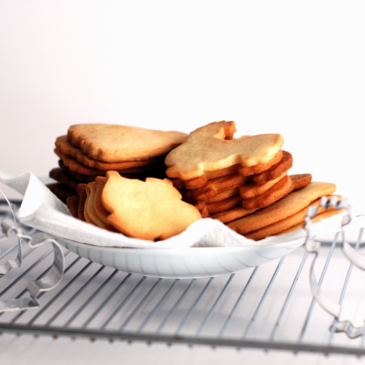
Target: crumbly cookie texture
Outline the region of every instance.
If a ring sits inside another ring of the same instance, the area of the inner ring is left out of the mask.
[[[293,227],[297,229],[304,227],[304,219],[307,214],[309,207],[317,207],[320,205],[321,199],[317,199],[308,206],[296,213],[284,219],[270,225],[249,233],[245,234],[245,237],[255,240],[260,240],[272,235],[282,234],[291,232]],[[346,209],[335,210],[333,206],[327,210],[323,207],[319,207],[317,215],[312,219],[312,222],[319,222],[320,220],[328,218],[334,215],[342,213]],[[340,200],[342,197],[337,195]]]
[[[146,129],[122,125],[98,124],[81,124],[71,126],[68,131],[68,142],[77,147],[90,158],[110,163],[125,161],[142,160],[148,159],[165,154],[182,143],[187,136],[185,133],[173,131],[162,131]]]
[[[257,230],[270,225],[288,217],[309,206],[310,203],[323,196],[333,194],[336,190],[336,185],[332,183],[322,182],[312,182],[304,187],[289,194],[275,203],[252,214],[232,222],[227,226],[239,233],[244,235],[249,232]]]
[[[138,180],[124,178],[114,171],[109,171],[106,176],[106,182],[101,195],[103,205],[110,214],[107,219],[113,227],[130,237],[138,238],[147,240],[166,239],[179,234],[185,230],[191,224],[201,218],[200,212],[193,206],[181,200],[182,196],[178,190],[174,188],[171,181],[167,179],[162,180],[153,178],[147,178],[145,182]]]
[[[168,168],[166,172],[167,176],[171,178],[179,178],[183,180],[187,180],[203,176],[205,171],[213,171],[225,168],[237,164],[248,167],[268,162],[278,153],[284,141],[280,134],[267,134],[251,136],[245,136],[235,139],[227,140],[226,137],[232,135],[236,129],[234,121],[222,121],[208,124],[191,132],[182,144],[173,150],[166,156],[165,163]]]

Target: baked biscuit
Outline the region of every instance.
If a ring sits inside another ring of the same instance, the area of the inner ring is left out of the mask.
[[[209,213],[212,214],[223,212],[234,208],[238,206],[242,205],[242,198],[238,195],[226,199],[215,203],[206,204],[206,208]]]
[[[255,197],[264,193],[277,183],[277,182],[283,178],[287,175],[287,172],[285,172],[277,178],[273,180],[267,182],[263,184],[259,185],[254,182],[248,182],[243,185],[239,187],[239,193],[242,199],[250,199]]]
[[[76,195],[76,191],[61,183],[52,183],[46,185],[52,193],[58,197],[62,202],[66,203],[67,198]]]
[[[96,183],[94,182],[89,182],[91,183],[87,184],[86,190],[87,194],[87,198],[85,202],[85,209],[87,213],[84,218],[88,217],[90,221],[89,223],[92,223],[97,226],[104,229],[112,231],[115,231],[111,225],[110,226],[109,222],[105,223],[99,216],[96,211],[95,207],[96,193]],[[98,197],[100,198],[100,194]]]
[[[78,211],[78,218],[83,221],[86,221],[84,213],[85,207],[85,202],[87,197],[86,188],[87,184],[80,183],[77,187],[77,194],[79,198]]]
[[[100,170],[123,170],[131,168],[146,166],[164,161],[165,155],[160,156],[144,160],[125,161],[110,163],[105,162],[96,160],[90,158],[81,151],[81,149],[70,144],[67,139],[66,135],[57,138],[55,143],[57,150],[66,155],[71,157],[76,160],[81,164],[88,167]]]
[[[153,178],[147,178],[145,182],[138,180],[127,179],[122,177],[115,171],[108,171],[106,177],[106,182],[102,192],[102,203],[105,208],[110,214],[107,219],[114,228],[128,236],[147,240],[166,239],[179,234],[185,230],[191,224],[202,217],[195,207],[181,200],[182,196],[178,190],[174,188],[171,181],[167,179],[162,180]]]
[[[121,125],[95,124],[80,124],[71,126],[68,131],[67,140],[74,146],[79,148],[90,158],[101,161],[111,163],[126,161],[145,160],[165,154],[182,143],[187,135],[184,133],[172,131],[163,131],[153,130]]]
[[[298,190],[292,192],[285,197],[270,206],[259,210],[255,213],[232,222],[227,225],[229,227],[238,233],[245,235],[247,233],[270,225],[288,217],[307,207],[308,205],[320,197],[334,193],[336,189],[336,185],[332,183],[320,182],[311,182],[310,184]]]
[[[248,210],[242,207],[242,206],[238,206],[234,208],[229,210],[217,213],[210,215],[211,218],[216,219],[226,224],[237,220],[243,217],[245,217],[257,211],[257,209],[252,209]]]
[[[79,198],[76,194],[75,196],[71,196],[66,199],[66,204],[70,212],[73,217],[78,218],[78,210]]]
[[[68,173],[66,169],[60,168],[53,168],[49,173],[49,177],[67,186],[72,189],[77,189],[77,185],[79,184],[79,181],[72,177],[72,175]]]
[[[260,209],[268,206],[274,203],[288,194],[293,191],[303,187],[310,183],[312,178],[310,174],[296,174],[298,175],[285,176],[274,185],[268,190],[262,194],[249,199],[242,199],[242,206],[246,209]]]
[[[268,190],[262,194],[252,198],[248,199],[242,199],[242,207],[246,209],[258,209],[266,207],[274,203],[288,194],[293,190],[293,185],[291,180],[289,176],[285,176]]]
[[[236,139],[226,140],[225,137],[234,133],[236,129],[234,122],[221,121],[212,123],[197,129],[189,134],[189,135],[182,144],[174,149],[166,156],[165,163],[167,167],[166,173],[169,178],[179,178],[183,180],[188,180],[204,176],[205,172],[220,170],[238,164],[245,166],[252,166],[268,162],[278,153],[284,141],[280,134],[269,134],[253,136],[246,136]]]
[[[203,186],[197,189],[187,190],[184,195],[184,199],[189,202],[202,201],[206,202],[206,201],[215,197],[219,194],[227,190],[230,190],[238,187],[249,181],[251,177],[243,176],[236,174],[229,175],[210,180]]]
[[[279,150],[276,154],[270,161],[252,166],[240,166],[237,170],[238,173],[243,176],[248,176],[261,173],[262,172],[266,171],[273,166],[280,163],[282,160],[284,155],[282,150]]]
[[[282,173],[287,171],[291,168],[293,164],[293,160],[292,156],[289,152],[285,151],[283,151],[283,155],[281,160],[276,164],[272,166],[268,169],[258,174],[253,175],[252,180],[255,183],[259,185],[275,179],[279,177]],[[240,171],[237,172],[240,173]]]
[[[307,214],[309,207],[319,206],[321,199],[317,199],[308,206],[304,208],[298,212],[284,219],[270,225],[254,231],[245,234],[245,237],[255,240],[260,240],[272,235],[275,235],[281,232],[285,232],[287,230],[291,227],[296,227],[299,225],[304,225],[304,219]],[[342,213],[345,209],[339,210],[335,210],[333,207],[325,211],[323,207],[318,208],[318,213],[314,222],[324,219],[336,214]],[[301,228],[300,226],[296,229]]]

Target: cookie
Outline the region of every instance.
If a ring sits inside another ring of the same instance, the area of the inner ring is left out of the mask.
[[[239,164],[243,166],[252,166],[268,162],[278,153],[284,141],[280,134],[270,134],[251,136],[246,136],[236,139],[226,140],[225,137],[234,133],[236,129],[234,122],[221,121],[208,124],[191,132],[182,144],[174,149],[166,156],[165,163],[167,167],[166,175],[170,178],[179,178],[183,180],[189,180],[203,176],[207,172],[227,168],[234,165]]]
[[[147,178],[145,182],[138,180],[122,178],[117,172],[109,171],[106,176],[106,182],[102,192],[102,204],[109,213],[108,220],[113,227],[130,237],[138,238],[147,240],[166,239],[179,234],[185,230],[191,224],[202,217],[195,207],[181,200],[182,196],[178,190],[174,188],[171,181],[167,179],[161,180],[153,178]]]
[[[336,189],[336,185],[332,183],[320,182],[311,182],[310,184],[298,190],[292,192],[285,197],[273,204],[265,208],[259,210],[255,213],[232,222],[228,224],[229,227],[238,233],[243,234],[268,226],[292,215],[307,207],[311,203],[322,196],[334,193]]]
[[[293,190],[293,185],[291,180],[289,176],[285,176],[268,190],[262,194],[252,198],[248,199],[242,199],[242,207],[246,209],[258,209],[266,207],[274,203],[288,194]]]
[[[273,180],[267,182],[263,184],[259,185],[254,182],[248,182],[243,185],[239,187],[239,193],[242,199],[248,199],[253,198],[264,193],[277,183],[280,180],[287,175],[287,172],[285,172],[277,178]]]
[[[98,175],[84,175],[68,169],[64,164],[62,160],[58,161],[60,167],[66,171],[69,174],[76,180],[79,182],[86,183],[94,181]],[[129,173],[131,174],[124,173],[120,173],[123,177],[135,179],[135,178],[145,180],[146,176],[151,175],[154,177],[160,177],[157,175],[161,174],[164,175],[164,171],[160,171],[155,171],[143,173],[136,174],[138,173]]]
[[[181,144],[187,136],[185,133],[170,131],[160,131],[140,128],[122,125],[94,124],[81,124],[71,126],[68,130],[67,140],[74,146],[79,148],[90,158],[101,161],[111,163],[126,161],[145,160],[166,154],[171,150]]]
[[[273,166],[281,162],[283,158],[283,151],[279,150],[276,154],[270,161],[252,166],[240,166],[237,170],[238,173],[243,176],[248,176],[261,173],[262,172],[267,170]]]
[[[55,149],[55,153],[60,157],[63,162],[64,166],[70,170],[82,175],[93,176],[105,176],[106,172],[105,170],[100,170],[87,167],[83,165],[76,160],[71,157],[66,155],[59,151],[60,150]],[[149,171],[160,170],[165,168],[164,162],[161,161],[154,164],[149,165],[140,167],[136,167],[120,170],[115,170],[122,174],[136,174],[143,173]]]
[[[49,177],[71,188],[72,189],[77,189],[77,185],[80,184],[78,180],[72,177],[72,175],[68,173],[66,169],[60,168],[53,168],[49,173]]]
[[[285,151],[283,151],[283,155],[281,161],[276,164],[272,166],[268,169],[260,173],[253,176],[252,181],[257,184],[259,185],[275,179],[291,168],[293,164],[293,160],[292,156],[289,152]]]
[[[235,187],[237,188],[229,189],[217,194],[214,197],[206,199],[205,203],[209,204],[218,202],[229,198],[238,194],[239,192],[239,187]]]
[[[184,195],[184,199],[189,202],[202,201],[206,202],[208,200],[217,196],[217,194],[224,192],[224,191],[233,189],[238,187],[249,181],[251,177],[245,177],[238,174],[229,175],[210,180],[203,186],[197,189],[187,190]]]
[[[308,173],[304,174],[300,174],[290,175],[291,180],[293,184],[293,190],[296,190],[306,186],[310,183],[312,179],[312,175]]]
[[[55,143],[57,150],[66,155],[71,157],[76,160],[81,164],[88,167],[100,170],[123,170],[131,168],[146,166],[161,162],[163,162],[165,155],[160,156],[144,160],[126,161],[117,162],[111,163],[95,160],[90,158],[82,152],[79,148],[72,145],[68,142],[66,135],[57,138]]]
[[[84,213],[85,207],[85,203],[87,196],[86,192],[86,188],[87,184],[80,183],[77,187],[77,194],[79,198],[78,211],[78,218],[83,221],[86,221]]]
[[[62,202],[66,203],[67,198],[76,195],[76,191],[61,183],[54,183],[46,185],[54,195],[56,195]]]
[[[280,232],[284,232],[291,227],[296,227],[299,225],[304,225],[304,219],[307,214],[309,207],[319,206],[321,199],[317,199],[308,206],[304,208],[298,212],[286,218],[268,226],[245,234],[245,237],[251,239],[256,240],[260,240],[272,235],[276,235]],[[333,215],[338,214],[344,211],[344,209],[340,210],[336,210],[332,208],[326,211],[323,207],[319,207],[315,222],[327,218]]]
[[[246,209],[260,209],[268,206],[274,203],[288,194],[293,191],[303,187],[307,185],[311,182],[312,176],[309,174],[296,174],[298,175],[285,176],[281,179],[267,191],[255,197],[248,199],[242,199],[242,206]]]
[[[226,199],[215,203],[206,204],[206,208],[209,213],[211,214],[223,212],[229,210],[238,206],[242,205],[242,198],[238,195]]]
[[[257,211],[257,209],[253,209],[249,210],[246,209],[241,206],[239,206],[232,209],[222,212],[210,215],[211,218],[216,219],[226,224],[230,222],[236,221],[238,219],[249,215]]]
[[[66,204],[70,212],[73,217],[78,218],[78,210],[79,198],[76,194],[75,196],[71,196],[66,199]]]
[[[87,216],[90,221],[89,223],[92,223],[97,226],[104,229],[112,231],[115,231],[111,225],[107,222],[105,223],[103,219],[101,219],[97,213],[95,208],[96,202],[96,182],[90,182],[87,186],[86,188],[87,198],[85,202],[85,209],[87,212],[85,216],[85,219]],[[101,198],[100,194],[97,198]]]
[[[178,189],[195,189],[200,187],[207,183],[208,180],[224,176],[231,174],[236,173],[240,165],[236,164],[226,168],[221,169],[214,171],[210,171],[204,172],[204,175],[193,179],[187,180],[182,180],[178,178],[174,179],[172,179],[175,187]]]
[[[318,214],[314,217],[311,218],[311,222],[314,223],[319,222],[324,219],[331,217],[332,215],[341,213],[345,211],[345,209],[341,209],[336,211],[332,206],[331,208],[323,212]],[[305,224],[304,219],[302,222],[292,226],[277,233],[274,235],[276,236],[284,234],[290,233],[304,227]]]

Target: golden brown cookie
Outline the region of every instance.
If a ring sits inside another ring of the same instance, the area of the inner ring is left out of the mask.
[[[245,209],[241,206],[239,206],[232,209],[222,212],[210,215],[211,218],[216,219],[222,222],[223,223],[227,223],[232,222],[238,219],[249,215],[250,214],[254,213],[258,209],[253,209],[249,210]]]
[[[285,172],[277,178],[273,180],[267,182],[263,184],[259,185],[253,182],[248,182],[243,185],[239,187],[239,193],[242,199],[250,199],[255,197],[264,193],[277,183],[277,182],[283,178],[287,175],[287,172]]]
[[[293,191],[308,185],[311,181],[312,177],[310,174],[295,174],[297,175],[285,176],[281,179],[268,190],[261,194],[249,199],[242,199],[242,206],[246,209],[253,209],[255,208],[260,209],[268,206],[274,203],[288,194]]]
[[[102,204],[101,197],[102,191],[106,182],[106,178],[98,176],[95,180],[95,191],[94,206],[95,212],[105,225],[108,225],[110,229],[111,227],[109,222],[107,219],[107,215],[108,217],[109,213],[104,207]]]
[[[308,208],[311,207],[319,206],[321,199],[317,199],[308,206],[304,208],[298,212],[284,219],[270,225],[254,231],[245,234],[245,237],[255,240],[260,240],[270,236],[278,234],[280,232],[284,232],[291,227],[304,224],[304,219],[308,211]],[[315,221],[319,221],[326,218],[336,214],[342,213],[345,210],[335,210],[334,208],[324,211],[325,210],[322,206],[318,210],[318,214]]]
[[[155,169],[151,167],[151,171],[146,171],[142,173],[128,173],[120,172],[120,175],[127,178],[138,179],[144,180],[147,177],[165,178],[164,169],[161,170]],[[62,160],[59,160],[59,166],[63,169],[76,180],[79,182],[87,183],[95,180],[98,175],[84,175],[71,170],[67,168],[64,164]],[[104,176],[104,173],[103,175],[100,176]]]
[[[123,170],[131,168],[146,166],[162,162],[164,161],[165,155],[160,156],[144,160],[126,161],[117,162],[113,163],[109,163],[92,159],[83,153],[79,148],[72,145],[68,142],[66,135],[57,138],[55,143],[57,150],[66,155],[71,157],[76,160],[81,164],[88,167],[100,170]]]
[[[280,180],[268,190],[262,194],[249,199],[242,199],[242,207],[246,209],[260,209],[268,206],[274,203],[288,194],[292,191],[294,186],[289,176],[285,176]]]
[[[253,136],[246,136],[239,138],[226,141],[225,137],[234,133],[236,129],[234,122],[221,121],[208,124],[191,132],[184,142],[173,150],[166,156],[165,163],[168,168],[166,172],[167,176],[171,178],[179,178],[183,180],[188,180],[203,176],[205,172],[223,169],[238,164],[245,166],[253,166],[270,161],[280,149],[284,141],[280,134],[269,134]]]
[[[91,223],[101,228],[112,231],[115,231],[111,225],[110,226],[109,222],[105,223],[99,216],[96,211],[95,207],[96,191],[96,184],[95,182],[92,182],[88,183],[86,188],[87,198],[85,202],[85,212],[86,210],[85,218],[90,220],[89,223]]]
[[[344,209],[342,209],[335,211],[333,207],[331,207],[331,208],[316,215],[315,217],[311,218],[311,222],[314,223],[320,222],[322,220],[331,217],[332,215],[341,213],[347,211]],[[303,220],[302,222],[292,226],[293,227],[288,228],[277,233],[274,235],[276,236],[284,234],[290,233],[304,227],[305,223]],[[341,200],[341,196],[337,196],[340,198]]]
[[[239,192],[239,187],[238,187],[231,189],[223,191],[224,192],[219,193],[215,196],[206,200],[206,203],[209,204],[218,202],[229,198],[238,194]]]
[[[60,157],[63,162],[64,166],[70,170],[82,175],[93,176],[105,176],[107,170],[99,170],[85,166],[80,163],[76,160],[71,157],[64,154],[57,149],[54,149],[55,153]],[[161,161],[154,164],[147,165],[147,166],[136,167],[120,170],[116,170],[121,174],[136,174],[143,173],[148,171],[152,171],[165,168],[164,162]]]
[[[184,133],[172,131],[163,131],[153,130],[121,125],[95,124],[81,124],[74,125],[69,128],[67,137],[69,142],[74,146],[79,148],[90,158],[105,162],[111,163],[125,161],[144,160],[156,157],[167,153],[174,148],[181,144],[187,135]]]
[[[334,193],[336,189],[336,185],[332,183],[320,182],[311,182],[310,184],[298,190],[292,192],[285,197],[270,206],[259,210],[255,213],[237,220],[228,224],[230,228],[243,235],[247,233],[267,226],[277,222],[290,216],[305,208],[311,203],[322,196]]]
[[[259,185],[259,184],[263,184],[269,181],[273,180],[277,178],[292,167],[293,163],[293,159],[291,154],[287,151],[283,151],[283,156],[281,160],[276,164],[272,166],[268,169],[258,174],[254,175],[253,174],[252,181],[255,183]]]
[[[290,178],[293,184],[293,190],[296,190],[306,186],[310,183],[312,179],[312,175],[308,173],[306,174],[300,174],[290,175]]]
[[[238,173],[243,176],[248,176],[261,173],[261,172],[266,171],[273,166],[279,163],[283,158],[283,151],[279,150],[276,154],[270,161],[252,166],[240,166],[237,170]]]
[[[233,189],[238,187],[249,181],[251,177],[245,177],[238,174],[229,175],[210,180],[203,186],[199,188],[195,189],[187,190],[184,194],[184,199],[190,202],[203,201],[205,202],[215,197],[219,194],[225,191]]]
[[[210,171],[204,172],[204,175],[193,179],[187,180],[182,180],[178,178],[174,179],[172,179],[175,187],[178,189],[195,189],[200,187],[207,183],[208,180],[224,176],[231,174],[236,173],[240,165],[237,164],[232,166],[214,171]]]
[[[137,180],[128,179],[121,177],[116,171],[109,171],[106,176],[107,180],[102,192],[102,203],[106,210],[111,213],[108,217],[110,224],[118,230],[128,236],[147,240],[166,239],[179,234],[185,230],[191,224],[202,217],[195,207],[181,200],[182,197],[178,190],[174,188],[171,181],[167,179],[161,180],[153,178],[147,178],[145,182]]]
[[[226,199],[215,203],[206,204],[206,208],[209,213],[212,214],[223,212],[232,209],[241,205],[242,205],[242,198],[238,195]]]

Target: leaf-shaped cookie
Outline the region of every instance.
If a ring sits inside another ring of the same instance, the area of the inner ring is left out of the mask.
[[[244,166],[252,166],[268,162],[277,154],[284,142],[281,134],[267,134],[251,136],[244,136],[236,139],[226,140],[226,136],[232,135],[236,129],[233,121],[230,122],[222,121],[208,124],[191,132],[182,144],[174,149],[166,156],[165,163],[168,168],[166,172],[167,176],[171,178],[179,178],[183,180],[188,180],[203,176],[205,171],[213,171],[231,166],[237,164]]]
[[[147,240],[166,239],[179,234],[195,221],[201,218],[199,211],[193,206],[181,200],[182,197],[179,191],[174,188],[171,181],[167,179],[162,180],[153,178],[147,178],[145,182],[139,180],[123,178],[116,171],[108,171],[106,177],[107,181],[103,189],[101,198],[105,209],[111,213],[107,218],[111,225],[128,236]]]
[[[186,134],[181,132],[152,130],[122,125],[94,124],[80,124],[71,126],[68,131],[68,141],[73,145],[80,148],[88,157],[98,160],[111,163],[125,161],[142,160],[152,158],[166,153],[180,144],[186,138]]]

